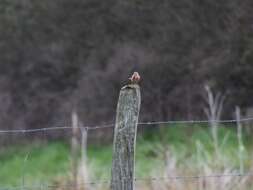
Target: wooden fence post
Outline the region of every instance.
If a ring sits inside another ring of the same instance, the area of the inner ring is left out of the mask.
[[[237,126],[237,135],[239,148],[238,153],[239,157],[240,173],[241,174],[245,173],[244,172],[243,154],[244,148],[242,137],[242,129],[241,118],[241,114],[240,107],[238,106],[236,106],[235,112],[236,116]]]
[[[135,145],[137,129],[141,98],[140,93],[140,87],[136,84],[131,84],[123,87],[120,92],[117,108],[115,129],[114,132],[113,158],[112,167],[111,190],[134,190],[134,172],[135,150]]]
[[[79,131],[78,120],[78,116],[75,110],[73,110],[72,113],[71,117],[72,121],[72,132],[71,149],[71,155],[72,169],[72,173],[73,187],[74,185],[73,189],[76,190],[77,186],[77,182],[78,168],[78,137]]]

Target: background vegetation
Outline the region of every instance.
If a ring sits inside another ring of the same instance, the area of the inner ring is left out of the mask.
[[[253,96],[253,0],[130,0],[125,1],[113,0],[42,0],[0,0],[0,129],[22,129],[70,125],[71,111],[75,108],[82,123],[88,126],[114,122],[116,106],[119,90],[133,71],[138,71],[141,76],[142,104],[139,121],[179,120],[190,120],[207,119],[202,108],[207,106],[204,85],[208,84],[215,93],[227,94],[221,119],[233,119],[235,105],[240,105],[243,117],[252,116]],[[252,170],[252,141],[250,137],[253,131],[243,129],[244,150],[238,152],[237,133],[235,128],[219,128],[219,151],[215,150],[212,136],[209,130],[198,125],[192,128],[184,128],[178,127],[166,129],[160,128],[145,130],[140,128],[137,146],[136,175],[140,177],[167,175],[171,173],[175,175],[189,175],[238,172],[240,167],[238,159],[242,159],[246,172]],[[16,186],[41,184],[46,181],[60,187],[63,180],[68,184],[70,177],[70,167],[69,149],[70,133],[58,132],[14,135],[0,134],[0,185],[11,185]],[[106,178],[110,175],[112,131],[98,131],[89,134],[88,163],[89,179]],[[201,186],[185,185],[174,183],[147,184],[152,190],[161,189],[221,189],[239,189],[250,189],[252,178],[231,178],[220,181],[200,181]]]
[[[243,159],[244,172],[249,172],[252,168],[252,138],[244,130],[243,137],[243,146],[242,158],[239,154],[237,134],[236,130],[233,125],[219,128],[219,152],[216,154],[214,145],[210,129],[203,125],[187,126],[182,126],[163,126],[163,128],[152,128],[144,134],[139,134],[137,139],[136,162],[136,178],[147,178],[150,176],[158,177],[171,176],[180,176],[207,175],[233,173],[239,173],[240,165],[240,158]],[[55,185],[59,188],[71,184],[71,169],[70,146],[62,141],[53,141],[47,143],[39,142],[24,146],[20,145],[13,146],[1,150],[0,157],[0,165],[1,169],[0,176],[0,183],[2,187],[19,186],[23,185],[28,186]],[[112,159],[112,148],[111,144],[105,145],[99,145],[89,144],[88,149],[88,170],[86,172],[89,177],[89,182],[102,180],[109,180],[110,176]],[[242,189],[253,181],[249,179],[234,177],[225,177],[220,180],[215,178],[210,180],[214,180],[211,184],[216,184],[215,189],[223,187],[222,185],[229,185],[223,188],[229,189]],[[154,182],[154,186],[150,185],[148,181],[137,181],[136,185],[144,189],[145,185],[149,185],[149,189],[169,188],[164,181]],[[182,189],[186,188],[191,189],[190,186],[196,187],[198,180],[173,182],[173,180],[168,183],[177,188],[174,183],[181,184]],[[95,189],[104,189],[108,184],[99,184]],[[208,177],[206,182],[208,189],[212,189]],[[188,188],[185,183],[191,184]],[[240,184],[241,179],[243,179],[243,184]],[[81,180],[80,184],[85,182]],[[221,182],[217,184],[217,180]],[[238,183],[236,187],[234,183]]]
[[[1,128],[33,128],[42,126],[68,123],[71,110],[76,106],[82,121],[86,124],[97,124],[113,121],[119,88],[125,83],[131,72],[135,70],[139,71],[143,79],[142,84],[142,101],[141,120],[180,119],[195,119],[204,117],[202,109],[204,103],[202,99],[203,85],[207,83],[216,91],[229,92],[229,98],[226,102],[226,113],[222,116],[231,119],[235,103],[245,108],[252,106],[253,85],[252,70],[253,53],[252,17],[253,5],[251,0],[210,0],[198,1],[180,0],[176,1],[158,0],[135,0],[121,1],[111,0],[104,2],[97,0],[40,0],[1,0],[0,5],[0,104],[0,122]]]

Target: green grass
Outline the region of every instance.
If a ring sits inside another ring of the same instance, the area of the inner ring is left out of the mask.
[[[136,177],[146,177],[153,174],[151,172],[158,171],[162,176],[162,171],[165,165],[165,151],[169,151],[176,159],[179,167],[192,169],[199,166],[200,160],[210,165],[218,163],[218,168],[224,167],[224,163],[236,169],[239,167],[238,156],[238,146],[236,130],[231,128],[221,128],[219,131],[219,145],[221,158],[216,157],[213,144],[209,129],[196,126],[190,129],[182,126],[177,126],[168,128],[152,128],[143,133],[138,135],[136,149]],[[45,182],[50,183],[55,179],[62,178],[68,178],[70,174],[70,153],[69,146],[63,142],[51,142],[47,144],[34,143],[31,145],[18,145],[0,150],[0,186],[21,186],[24,175],[25,185],[33,185],[40,184]],[[90,145],[88,149],[88,159],[89,169],[91,172],[90,176],[92,179],[99,178],[109,178],[112,160],[112,146],[102,146]],[[244,135],[245,148],[244,155],[244,161],[246,169],[251,164],[249,151],[252,149],[252,142],[250,136]],[[223,159],[225,159],[223,164]]]
[[[50,181],[54,178],[58,176],[64,175],[68,172],[69,164],[69,151],[68,146],[63,143],[57,142],[55,143],[51,143],[47,146],[36,144],[24,146],[15,146],[1,151],[0,156],[0,182],[1,186],[6,185],[13,185],[17,186],[22,184],[24,179],[25,185],[38,184],[45,181]]]

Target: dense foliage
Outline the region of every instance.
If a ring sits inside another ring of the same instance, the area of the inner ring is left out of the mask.
[[[226,102],[229,108],[227,117],[231,117],[235,103],[249,108],[253,102],[253,63],[253,24],[253,2],[249,0],[176,0],[133,0],[123,1],[109,0],[105,1],[94,0],[0,0],[0,123],[2,128],[13,128],[36,127],[69,122],[69,114],[75,106],[85,124],[96,124],[113,121],[119,89],[127,80],[131,72],[135,70],[139,71],[142,77],[142,105],[141,120],[178,119],[190,119],[203,118],[203,86],[206,82],[216,91],[228,91],[230,99]]]

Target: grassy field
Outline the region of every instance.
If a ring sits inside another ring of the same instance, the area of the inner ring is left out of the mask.
[[[137,139],[136,164],[136,177],[158,176],[162,176],[166,174],[175,175],[190,175],[202,173],[208,168],[215,172],[224,172],[225,170],[234,171],[239,171],[239,161],[237,133],[235,128],[225,128],[223,127],[219,129],[219,153],[215,152],[213,141],[210,134],[209,128],[204,128],[196,126],[192,128],[186,128],[182,126],[176,126],[168,128],[151,128],[138,135]],[[26,185],[36,185],[44,183],[53,183],[58,180],[67,179],[70,177],[70,149],[68,143],[60,142],[35,143],[19,146],[18,145],[0,150],[0,186],[20,186],[23,182]],[[109,179],[110,173],[112,154],[112,147],[109,145],[88,145],[88,161],[89,175],[90,179]],[[244,147],[241,152],[242,154],[244,171],[248,171],[252,165],[251,159],[252,155],[252,143],[251,138],[244,133],[243,138]]]

